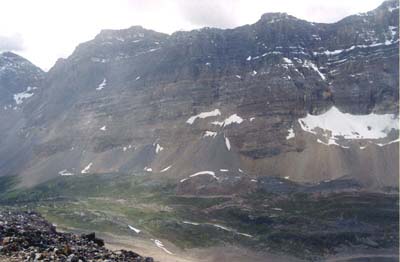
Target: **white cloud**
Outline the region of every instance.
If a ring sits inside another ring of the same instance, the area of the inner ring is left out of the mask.
[[[270,12],[286,12],[300,18],[318,22],[334,22],[347,15],[370,10],[378,6],[383,0],[301,0],[203,0],[94,0],[34,0],[1,0],[0,7],[3,11],[0,17],[0,36],[20,35],[24,42],[25,49],[17,52],[45,69],[49,69],[58,58],[68,56],[79,43],[92,39],[101,29],[116,29],[125,28],[135,25],[141,25],[147,28],[162,32],[171,33],[178,30],[187,30],[207,26],[227,28],[256,22],[263,13]]]
[[[0,35],[0,52],[5,51],[19,51],[23,49],[23,40],[20,34],[13,34],[15,35],[8,36]]]
[[[212,27],[227,28],[237,26],[237,16],[235,8],[235,1],[221,0],[218,1],[212,0],[192,1],[178,0],[178,11],[184,19],[188,21],[193,25],[197,27],[202,27],[207,26]]]

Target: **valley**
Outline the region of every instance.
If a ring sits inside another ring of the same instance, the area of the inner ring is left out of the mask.
[[[46,72],[20,55],[10,51],[0,52],[0,209],[11,222],[14,214],[31,215],[46,225],[45,237],[65,237],[52,231],[50,222],[66,232],[76,232],[71,243],[81,242],[106,256],[136,256],[131,253],[115,253],[98,247],[80,235],[94,232],[103,238],[110,249],[129,249],[162,262],[255,261],[398,261],[399,238],[399,1],[387,0],[371,11],[350,15],[332,23],[316,23],[278,12],[265,13],[254,23],[227,29],[207,27],[168,34],[137,26],[121,29],[104,29],[91,39],[78,45],[69,56],[60,59]],[[19,223],[16,230],[4,227],[7,234],[25,234]]]
[[[50,182],[27,191],[5,191],[1,196],[3,206],[20,207],[37,210],[58,227],[79,232],[99,232],[114,245],[132,246],[141,245],[144,251],[157,250],[156,254],[161,252],[165,258],[179,254],[193,254],[192,250],[209,250],[231,246],[240,248],[246,252],[265,253],[274,256],[290,256],[294,259],[317,260],[344,253],[352,246],[364,251],[388,249],[394,255],[393,249],[398,245],[398,200],[397,193],[374,193],[355,190],[348,181],[349,189],[342,188],[336,192],[311,189],[316,186],[304,185],[291,185],[291,193],[285,189],[279,192],[275,186],[270,192],[266,186],[260,187],[251,192],[226,195],[190,195],[177,193],[177,185],[166,179],[152,177],[143,173],[135,176],[110,174],[106,175],[87,175],[60,177]],[[156,245],[156,240],[166,243],[163,249]],[[145,254],[157,257],[151,252]]]

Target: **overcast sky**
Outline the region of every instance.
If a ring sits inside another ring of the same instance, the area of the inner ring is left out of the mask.
[[[178,30],[188,30],[208,26],[223,28],[229,28],[256,22],[264,12],[286,12],[299,18],[315,22],[335,22],[348,15],[371,10],[377,7],[383,0],[33,0],[0,0],[0,51],[13,51],[27,58],[35,64],[46,70],[50,68],[59,57],[68,57],[78,44],[91,39],[102,29],[118,29],[125,28],[135,25],[141,25],[146,28],[166,33],[171,33]]]

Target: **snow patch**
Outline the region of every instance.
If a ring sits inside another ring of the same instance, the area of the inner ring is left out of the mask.
[[[227,169],[220,169],[220,172],[229,172],[229,170]]]
[[[315,40],[320,41],[321,39],[322,38],[318,35],[313,34],[312,36]]]
[[[337,143],[335,139],[331,138],[330,139],[329,137],[328,142],[325,142],[319,139],[317,139],[317,142],[321,144],[327,145],[328,146],[333,145],[341,147],[347,149],[351,147],[346,146],[342,146]]]
[[[76,175],[74,173],[70,172],[66,169],[63,170],[57,173],[60,175],[63,176],[71,176]]]
[[[208,112],[203,112],[197,115],[193,116],[190,117],[186,122],[186,123],[191,124],[193,124],[196,119],[199,118],[203,119],[205,118],[217,116],[221,115],[221,113],[219,109],[215,109],[215,110]]]
[[[209,131],[205,131],[204,135],[202,136],[205,137],[210,137],[215,138],[216,137],[218,133],[217,132]]]
[[[163,149],[164,151],[164,148],[157,143],[155,146],[156,147],[155,150],[156,154],[160,153]]]
[[[22,104],[24,100],[33,96],[35,94],[32,91],[38,88],[36,87],[32,87],[28,86],[26,90],[22,92],[14,94],[13,97],[16,104],[18,105]]]
[[[144,171],[148,172],[152,172],[153,171],[152,168],[148,167],[146,167],[145,166]]]
[[[241,124],[243,122],[243,118],[242,118],[236,114],[234,114],[230,116],[223,121],[222,122],[216,121],[212,122],[213,125],[217,125],[223,127],[227,126],[234,123]]]
[[[173,254],[173,253],[166,249],[163,243],[159,240],[156,239],[154,240],[153,241],[157,247],[158,247],[164,251],[165,252],[171,255]]]
[[[102,131],[106,131],[106,126],[104,126],[99,129]]]
[[[320,72],[318,68],[315,64],[308,60],[305,60],[303,65],[308,68],[310,68],[314,70],[314,71],[318,73],[321,78],[321,79],[325,81],[326,79],[326,77]]]
[[[138,234],[142,231],[130,225],[128,225],[128,228],[135,232],[136,233]]]
[[[287,64],[291,64],[292,66],[293,63],[291,59],[284,57],[283,56],[283,61]]]
[[[308,114],[306,117],[298,119],[298,121],[304,131],[314,134],[317,134],[316,129],[321,128],[328,138],[333,139],[336,137],[342,137],[346,139],[376,139],[385,138],[392,129],[398,129],[398,118],[393,114],[384,114],[380,115],[372,113],[368,115],[355,115],[347,113],[343,113],[335,107],[333,107],[324,113],[319,115],[312,115]],[[327,144],[333,144],[335,141],[331,141]]]
[[[191,225],[198,226],[201,224],[199,223],[188,221],[182,221],[182,223]]]
[[[189,176],[188,178],[183,178],[185,179],[180,180],[181,183],[191,178],[202,175],[209,175],[216,179],[216,180],[220,179],[215,175],[215,172],[211,171],[201,171],[199,172],[198,172]]]
[[[229,139],[227,137],[223,137],[225,138],[225,143],[226,147],[228,150],[229,152],[231,149],[231,145]]]
[[[90,168],[92,167],[93,163],[92,162],[90,163],[82,170],[81,169],[81,174],[87,174],[88,173]]]
[[[293,128],[290,128],[288,131],[288,135],[286,136],[286,140],[287,140],[291,139],[295,137],[295,134]]]
[[[160,171],[162,173],[167,171],[173,166],[171,165],[165,168]]]
[[[246,61],[251,61],[252,60],[252,56],[248,56],[246,59]]]
[[[237,230],[233,229],[217,224],[207,223],[202,224],[215,227],[221,229],[225,231],[232,232],[239,235],[245,236],[250,238],[254,237],[252,235],[244,233],[238,232]],[[203,225],[200,223],[199,223],[188,221],[182,221],[183,224],[187,224],[195,226]]]
[[[400,138],[396,138],[398,139],[385,143],[377,143],[377,145],[381,147],[395,143],[400,142]]]
[[[398,42],[400,40],[396,39],[398,40],[390,40],[392,41],[386,40],[385,42],[381,43],[375,43],[367,45],[354,45],[346,49],[340,49],[331,51],[327,50],[322,52],[313,52],[314,55],[321,55],[323,54],[327,56],[332,56],[340,54],[343,52],[348,52],[358,48],[367,48],[388,45],[390,45]]]
[[[133,145],[127,145],[129,146],[125,146],[124,145],[123,150],[125,153],[128,149],[132,149],[132,147],[134,151],[136,148],[134,147],[131,146]]]
[[[105,77],[101,83],[100,83],[96,89],[96,90],[100,91],[100,90],[104,89],[107,83],[107,81]]]
[[[233,229],[229,228],[226,227],[218,224],[211,224],[207,223],[208,225],[212,225],[212,226],[216,227],[225,231],[232,232],[239,235],[245,236],[251,238],[252,238],[252,235],[244,233],[239,232]]]

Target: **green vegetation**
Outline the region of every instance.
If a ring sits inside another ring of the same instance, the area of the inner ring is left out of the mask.
[[[10,190],[18,181],[14,178],[1,178],[0,197],[2,206],[24,206],[39,210],[46,218],[60,226],[71,227],[87,231],[107,232],[124,235],[133,234],[126,225],[133,225],[152,237],[167,239],[182,248],[205,247],[226,243],[245,246],[254,249],[275,251],[310,259],[315,256],[321,256],[334,253],[338,247],[353,245],[372,248],[385,247],[393,247],[398,245],[398,195],[358,192],[332,194],[302,194],[277,195],[257,191],[241,196],[208,196],[200,197],[175,195],[177,185],[170,181],[159,178],[155,179],[148,175],[132,175],[106,174],[65,177],[59,177],[45,184],[29,189],[20,189]],[[227,229],[219,228],[219,224]]]

